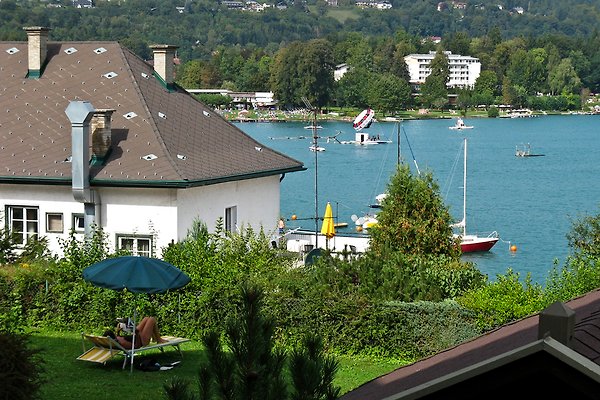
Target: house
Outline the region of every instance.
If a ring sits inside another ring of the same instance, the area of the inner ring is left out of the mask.
[[[350,69],[350,68],[349,64],[343,63],[336,66],[334,70],[334,79],[336,82],[340,80]]]
[[[561,398],[600,399],[600,289],[565,303],[555,302],[540,313],[504,326],[430,357],[398,369],[373,380],[342,396],[341,400],[455,399],[508,398],[523,398],[525,391],[535,398]]]
[[[93,226],[102,227],[112,247],[131,249],[134,254],[160,256],[160,250],[171,242],[184,238],[195,220],[202,220],[212,232],[220,218],[226,230],[233,231],[245,227],[275,229],[279,217],[280,183],[287,173],[304,170],[303,163],[261,145],[174,83],[175,46],[153,45],[153,67],[117,42],[49,42],[49,28],[26,27],[27,42],[0,42],[0,136],[0,206],[5,224],[22,243],[33,237],[46,237],[53,252],[60,253],[59,241],[68,237],[72,229],[80,236],[90,233]]]
[[[276,107],[277,103],[274,97],[274,92],[236,92],[226,89],[187,89],[188,92],[194,94],[217,94],[231,97],[231,102],[239,108],[244,108],[249,105],[255,109]]]
[[[94,8],[95,6],[94,1],[92,0],[72,0],[72,5],[77,8]]]

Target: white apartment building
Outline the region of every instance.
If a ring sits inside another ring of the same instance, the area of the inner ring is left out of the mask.
[[[469,88],[473,87],[481,72],[481,65],[478,59],[470,56],[457,55],[447,51],[445,53],[448,58],[450,76],[447,85],[448,87]],[[431,73],[430,64],[434,58],[436,53],[435,51],[430,51],[429,54],[412,54],[405,56],[404,60],[407,66],[410,77],[410,83],[417,86],[421,85],[429,75]]]

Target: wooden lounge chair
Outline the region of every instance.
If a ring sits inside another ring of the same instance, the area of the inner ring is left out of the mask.
[[[122,368],[125,369],[128,360],[133,368],[133,360],[135,355],[144,351],[152,349],[159,349],[163,352],[165,347],[170,346],[174,347],[182,357],[183,355],[180,349],[180,344],[191,341],[189,339],[170,336],[161,336],[166,342],[162,343],[151,343],[143,347],[132,349],[126,349],[118,342],[110,337],[104,336],[91,335],[82,333],[82,339],[83,353],[76,360],[81,360],[104,364],[118,354],[122,354],[125,357]],[[90,348],[85,347],[88,342],[92,345]]]

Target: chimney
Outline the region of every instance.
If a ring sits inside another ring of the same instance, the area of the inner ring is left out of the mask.
[[[91,237],[93,225],[99,225],[100,217],[99,211],[100,207],[99,197],[96,192],[90,188],[89,177],[89,136],[90,122],[95,112],[94,108],[89,102],[83,101],[71,101],[65,111],[65,112],[71,123],[72,156],[71,160],[72,172],[72,193],[75,200],[84,204],[84,231],[85,237]]]
[[[111,146],[112,139],[111,130],[111,119],[114,109],[96,109],[91,121],[92,141],[92,165],[102,165],[109,153]]]
[[[28,78],[34,79],[38,79],[41,75],[46,63],[48,35],[50,29],[45,27],[25,27],[24,30],[26,31],[28,38]]]
[[[568,347],[571,347],[571,342],[573,337],[575,324],[575,312],[563,303],[557,301],[539,313],[538,334],[538,339],[542,339],[548,335]]]
[[[174,82],[175,71],[174,64],[175,52],[178,48],[178,46],[168,45],[153,45],[149,47],[153,50],[154,64],[154,70],[156,73],[162,80],[167,87],[171,86]]]

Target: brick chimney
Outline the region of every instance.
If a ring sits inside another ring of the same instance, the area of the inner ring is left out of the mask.
[[[39,78],[46,63],[48,35],[50,29],[45,27],[27,27],[23,28],[26,32],[28,37],[28,78],[35,79]]]
[[[92,140],[92,165],[102,164],[110,151],[112,139],[111,128],[111,120],[114,109],[95,109],[91,122]]]
[[[154,69],[156,73],[163,81],[167,87],[168,87],[174,83],[175,70],[174,65],[175,52],[178,48],[178,46],[168,45],[153,45],[149,47],[153,50],[154,65]]]

